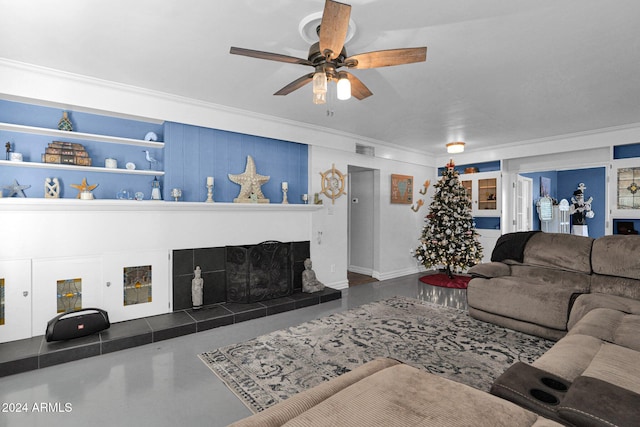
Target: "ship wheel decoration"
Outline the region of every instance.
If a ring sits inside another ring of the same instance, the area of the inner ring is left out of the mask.
[[[344,176],[340,171],[335,168],[335,164],[332,164],[332,168],[323,173],[324,172],[320,172],[322,179],[321,183],[322,187],[321,192],[331,199],[333,204],[335,203],[335,199],[346,193],[345,190],[345,180]]]

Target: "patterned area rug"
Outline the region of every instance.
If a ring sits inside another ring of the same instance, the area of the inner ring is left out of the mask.
[[[487,391],[495,379],[516,361],[532,362],[551,347],[553,342],[473,319],[464,311],[402,297],[395,297],[390,299],[372,303],[283,330],[273,332],[248,341],[201,354],[200,359],[255,413],[275,404],[294,394],[349,371],[366,362],[381,357],[390,357],[424,370]]]

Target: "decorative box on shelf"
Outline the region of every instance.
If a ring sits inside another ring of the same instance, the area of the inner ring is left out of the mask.
[[[74,143],[54,141],[46,147],[45,152],[42,156],[42,163],[67,164],[82,166],[92,166],[92,161],[83,145],[78,143]]]

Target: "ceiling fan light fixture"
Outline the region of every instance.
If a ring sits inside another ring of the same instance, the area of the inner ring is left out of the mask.
[[[347,100],[351,98],[351,84],[349,80],[346,72],[338,72],[337,91],[337,98],[340,100]]]
[[[446,144],[448,154],[455,154],[464,152],[465,144],[464,142],[458,141],[456,142],[451,142]]]
[[[314,73],[312,82],[313,88],[313,100],[314,104],[322,104],[326,103],[327,83],[327,76],[323,69]]]

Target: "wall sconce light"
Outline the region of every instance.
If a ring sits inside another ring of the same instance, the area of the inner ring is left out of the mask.
[[[447,150],[448,153],[453,154],[461,153],[463,152],[465,147],[465,143],[460,141],[456,142],[451,142],[446,144]]]
[[[351,85],[346,72],[338,72],[337,91],[337,98],[340,100],[346,100],[350,99],[351,95]]]

